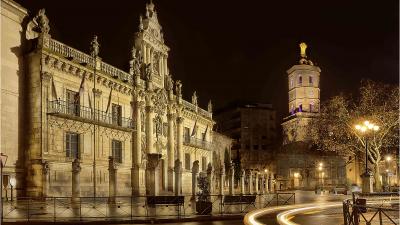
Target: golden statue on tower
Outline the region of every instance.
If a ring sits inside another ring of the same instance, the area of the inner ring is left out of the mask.
[[[299,44],[300,48],[300,53],[302,58],[307,58],[306,53],[307,44],[304,42],[303,42]]]

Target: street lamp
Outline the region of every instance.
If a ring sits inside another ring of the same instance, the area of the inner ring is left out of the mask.
[[[376,132],[379,130],[379,126],[375,125],[367,120],[360,124],[356,124],[355,127],[356,131],[360,132],[361,135],[364,136],[365,146],[365,173],[363,177],[368,178],[368,182],[364,181],[363,188],[363,192],[372,192],[372,185],[371,174],[369,173],[368,166],[368,139],[367,137],[370,132]]]
[[[7,160],[8,156],[3,153],[0,153],[0,201],[1,219],[1,223],[3,220],[3,194],[2,196],[3,190],[3,167],[5,167]]]

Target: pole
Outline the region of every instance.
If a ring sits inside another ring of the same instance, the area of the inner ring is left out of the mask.
[[[96,93],[95,95],[96,89],[96,78],[97,60],[97,54],[95,54],[94,57],[94,64],[93,83],[93,109],[94,115],[93,113],[95,124],[94,122],[93,142],[93,189],[94,203],[96,200],[96,121]]]
[[[368,174],[368,141],[366,135],[365,137],[365,153],[366,151],[365,156],[366,163],[365,166],[365,173]]]
[[[1,217],[0,221],[2,224],[3,220],[3,163],[1,158],[0,160],[0,203]]]

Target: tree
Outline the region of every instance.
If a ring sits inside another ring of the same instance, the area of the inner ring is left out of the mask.
[[[365,154],[365,138],[355,129],[354,125],[364,120],[368,120],[381,127],[378,131],[368,136],[368,161],[373,164],[376,189],[381,190],[382,185],[380,179],[379,163],[382,159],[382,153],[392,148],[397,148],[399,144],[399,90],[398,86],[380,83],[369,80],[363,80],[361,84],[359,96],[355,98],[343,94],[333,97],[321,105],[321,111],[320,115],[310,122],[309,133],[313,142],[320,150],[329,151],[334,151],[342,155],[350,156],[356,156],[361,154]]]

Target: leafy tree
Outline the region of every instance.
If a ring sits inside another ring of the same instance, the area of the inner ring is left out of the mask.
[[[381,190],[382,185],[380,179],[379,163],[382,159],[382,153],[392,148],[397,148],[399,144],[399,87],[397,86],[375,82],[370,80],[363,80],[361,83],[359,97],[355,98],[343,94],[333,97],[321,105],[321,111],[320,115],[310,123],[309,132],[314,143],[320,150],[333,151],[343,155],[352,155],[353,157],[359,155],[365,155],[365,138],[368,138],[368,160],[373,164],[376,189]],[[355,124],[358,124],[367,119],[381,128],[377,132],[372,132],[366,137],[355,129]]]

